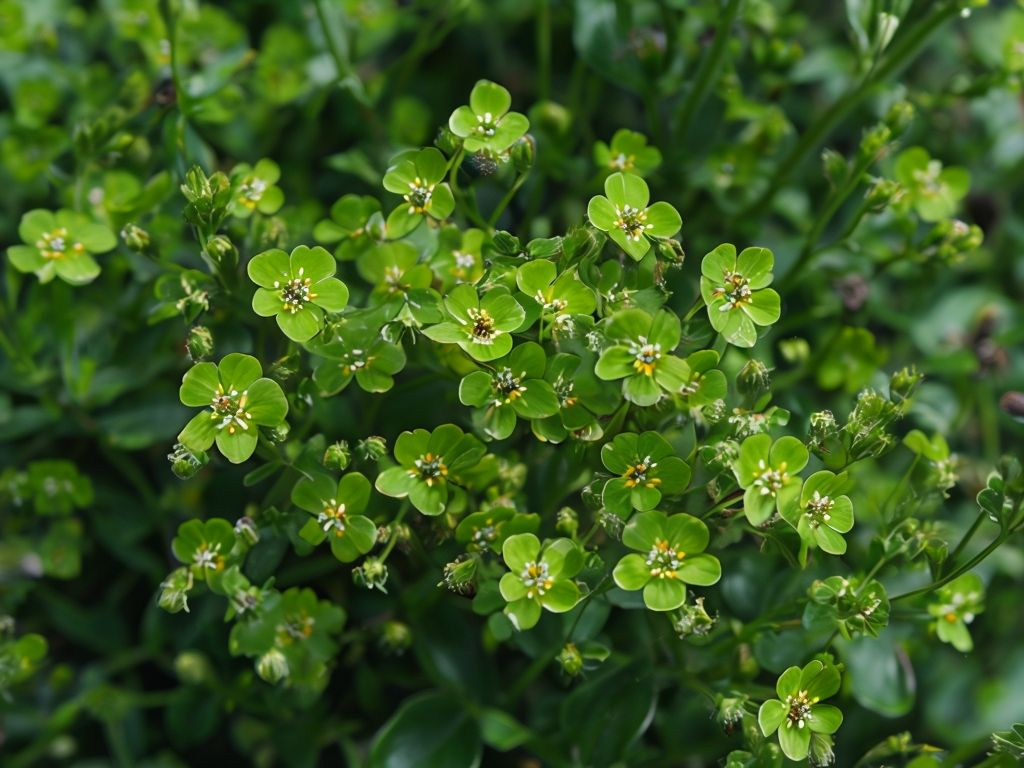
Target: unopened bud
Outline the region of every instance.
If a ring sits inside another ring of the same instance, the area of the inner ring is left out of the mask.
[[[208,463],[209,457],[207,452],[191,449],[180,443],[176,443],[172,451],[167,457],[171,465],[172,472],[180,479],[189,479]]]
[[[186,349],[192,362],[199,362],[207,358],[213,353],[214,347],[214,341],[211,331],[206,326],[195,326],[189,330],[188,336],[186,342]]]
[[[268,683],[275,684],[287,677],[289,673],[289,665],[287,659],[280,650],[273,648],[259,657],[256,666],[256,670],[259,676]]]
[[[357,443],[356,451],[360,458],[365,461],[376,461],[386,455],[388,450],[387,441],[382,436],[371,436]]]
[[[462,139],[454,134],[446,125],[440,128],[433,144],[443,153],[449,157],[454,156],[462,145]]]
[[[526,134],[510,148],[510,154],[513,165],[518,174],[525,174],[532,168],[535,160],[536,144],[534,137],[530,134]]]
[[[174,661],[175,672],[181,682],[190,685],[198,685],[211,678],[212,667],[205,655],[197,651],[185,651],[177,655]]]
[[[182,611],[189,612],[187,597],[193,585],[193,577],[190,567],[179,567],[168,576],[161,584],[161,592],[157,602],[161,608],[171,613],[176,613]]]
[[[824,173],[826,178],[833,187],[837,187],[841,185],[845,178],[848,171],[848,165],[846,159],[839,153],[834,150],[826,148],[822,153],[822,161]]]
[[[347,441],[341,440],[330,445],[326,450],[323,457],[322,462],[325,468],[335,470],[345,470],[349,464],[351,459],[351,451]]]
[[[383,650],[391,653],[400,654],[409,648],[412,644],[413,637],[410,628],[404,623],[397,621],[391,620],[383,623],[379,644]]]
[[[576,645],[572,643],[567,643],[563,648],[556,658],[556,660],[565,674],[570,677],[576,677],[582,671],[583,665],[583,659],[581,654]]]
[[[362,565],[353,569],[352,574],[354,583],[367,589],[377,589],[386,593],[386,583],[388,579],[389,572],[386,564],[378,558],[369,557],[364,560]]]
[[[879,178],[870,186],[865,194],[865,199],[868,212],[873,213],[880,213],[891,205],[900,201],[906,194],[905,188],[897,181]]]
[[[464,555],[458,559],[445,565],[443,571],[443,579],[437,586],[444,586],[454,593],[465,596],[473,596],[476,592],[476,585],[475,581],[478,561],[476,557]]]
[[[222,271],[232,271],[237,267],[239,259],[238,250],[229,238],[223,235],[217,235],[207,240],[206,250],[209,255]]]
[[[145,230],[133,223],[127,223],[121,230],[120,235],[122,240],[129,249],[135,252],[145,254],[150,252],[151,244],[151,239],[149,233]]]
[[[250,546],[257,544],[260,538],[258,530],[255,523],[251,517],[247,516],[239,518],[234,527],[235,533]]]
[[[771,391],[771,371],[762,361],[755,359],[750,359],[738,373],[736,382],[738,391],[754,402],[763,395]]]
[[[884,119],[884,121],[891,131],[893,138],[897,138],[905,132],[913,120],[915,115],[915,110],[912,104],[906,101],[897,101],[889,109]]]
[[[561,535],[573,538],[577,535],[579,524],[578,514],[571,507],[563,507],[557,512],[556,523],[556,529]]]

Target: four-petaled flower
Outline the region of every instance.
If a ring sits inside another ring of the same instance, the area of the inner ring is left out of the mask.
[[[623,530],[623,544],[639,553],[626,554],[614,568],[613,579],[621,589],[631,591],[643,589],[644,603],[650,610],[671,612],[686,602],[686,585],[709,586],[718,582],[721,576],[721,566],[717,558],[704,552],[709,542],[709,533],[705,523],[688,514],[666,515],[658,510],[635,513]]]
[[[272,249],[256,255],[248,264],[248,276],[258,287],[252,299],[253,310],[262,317],[276,316],[277,324],[287,337],[298,342],[308,341],[323,328],[324,312],[340,312],[348,303],[349,291],[344,283],[333,277],[337,267],[334,257],[322,247],[297,246],[290,255],[279,249]]]
[[[684,408],[699,408],[726,397],[728,390],[728,384],[724,373],[715,367],[719,360],[719,354],[714,350],[707,349],[696,352],[683,359],[690,371],[688,378],[679,389],[677,393]]]
[[[445,322],[425,328],[423,334],[436,342],[457,344],[477,361],[485,362],[503,357],[511,350],[513,343],[510,333],[518,329],[524,322],[526,314],[523,308],[505,288],[499,287],[492,289],[480,297],[475,286],[463,284],[454,288],[444,299],[444,305],[454,322]]]
[[[640,406],[651,406],[663,397],[663,392],[677,393],[689,378],[689,370],[685,362],[671,354],[680,341],[681,331],[679,318],[673,313],[661,310],[654,317],[639,309],[627,309],[617,313],[610,318],[605,329],[606,336],[613,341],[613,345],[604,350],[595,367],[596,376],[606,380],[624,379],[622,390],[626,399]]]
[[[542,608],[555,613],[563,613],[572,609],[580,599],[580,590],[572,579],[583,567],[583,558],[576,544],[568,539],[556,539],[549,542],[542,548],[540,540],[533,533],[522,533],[506,537],[502,547],[502,557],[510,571],[502,576],[499,585],[500,591],[507,604],[505,613],[517,629],[524,630],[533,627],[539,620]]]
[[[344,323],[334,327],[332,336],[325,334],[309,342],[306,348],[319,360],[314,368],[313,381],[325,396],[333,395],[345,389],[354,379],[362,390],[369,392],[385,392],[391,389],[394,383],[394,376],[406,366],[406,355],[401,344],[392,343],[381,335],[378,324],[368,316],[368,312],[359,312],[345,318]],[[378,317],[381,310],[375,310]]]
[[[258,438],[258,427],[274,427],[283,423],[288,411],[288,404],[280,385],[267,378],[262,378],[262,367],[257,359],[248,355],[233,353],[224,357],[218,365],[211,362],[198,363],[185,374],[180,389],[180,400],[185,406],[210,408],[193,417],[178,436],[178,441],[192,450],[205,451],[215,442],[223,455],[234,464],[248,459],[256,449]]]
[[[644,511],[655,509],[663,495],[674,495],[680,493],[690,481],[691,470],[684,460],[675,455],[675,449],[657,432],[649,431],[641,434],[621,433],[602,447],[601,458],[605,468],[618,476],[607,481],[603,489],[602,498],[605,509],[626,519],[633,509]]]
[[[679,214],[674,207],[665,202],[657,202],[649,206],[650,193],[646,182],[638,176],[626,173],[614,173],[606,179],[604,186],[605,196],[595,196],[590,200],[587,211],[588,217],[594,226],[608,233],[610,238],[635,260],[640,261],[649,251],[653,239],[670,238],[680,231],[682,222]]]
[[[535,533],[540,524],[540,517],[536,514],[523,514],[510,507],[497,507],[472,513],[460,520],[455,532],[456,541],[468,545],[469,550],[491,550],[499,553],[505,539],[510,536],[522,533]]]
[[[449,484],[456,480],[459,472],[475,465],[484,454],[485,448],[474,436],[464,434],[460,428],[452,424],[444,424],[429,432],[423,429],[403,432],[396,441],[394,452],[398,465],[385,470],[377,477],[375,487],[380,493],[397,498],[408,497],[413,506],[425,515],[435,516],[443,513],[449,497]]]
[[[328,539],[333,554],[341,562],[351,562],[371,550],[376,540],[376,525],[372,520],[362,514],[370,498],[371,488],[369,481],[361,473],[347,473],[336,484],[332,478],[324,474],[301,478],[292,491],[292,503],[315,516],[299,531],[301,537],[312,544],[317,545]]]
[[[236,535],[233,527],[226,519],[214,518],[204,522],[193,519],[182,524],[172,542],[172,550],[178,560],[190,569],[194,578],[201,580],[216,580],[224,573],[236,541]]]
[[[741,487],[745,489],[744,500],[744,511],[751,525],[761,525],[768,520],[776,509],[785,517],[795,517],[794,507],[798,506],[801,485],[799,474],[808,462],[809,454],[803,443],[795,437],[785,436],[773,443],[771,437],[765,433],[746,438],[741,445],[739,455],[733,466],[734,473]]]
[[[940,641],[950,644],[959,651],[965,653],[973,650],[973,642],[967,625],[973,622],[974,618],[984,610],[984,586],[980,577],[972,572],[961,576],[939,589],[935,595],[936,601],[928,605],[928,612],[935,618],[933,626]]]
[[[233,169],[231,175],[233,190],[231,212],[237,217],[248,218],[256,211],[266,215],[275,214],[285,202],[283,192],[276,184],[280,177],[280,168],[271,159],[261,159],[253,168],[247,164],[240,164]]]
[[[524,135],[529,128],[529,121],[523,114],[508,111],[511,105],[511,96],[508,90],[498,84],[485,80],[479,80],[470,93],[470,104],[458,107],[449,118],[449,127],[452,132],[463,139],[463,146],[467,152],[485,151],[494,155],[503,153]]]
[[[508,356],[496,363],[493,373],[480,370],[472,372],[462,379],[459,389],[459,398],[463,404],[481,409],[483,430],[492,437],[501,440],[511,435],[515,427],[517,416],[529,420],[553,416],[559,410],[559,403],[553,388],[543,377],[546,364],[546,358],[543,348],[534,342],[526,342],[514,348]]]
[[[440,222],[453,213],[455,205],[451,189],[443,181],[449,165],[438,149],[426,148],[417,151],[413,150],[402,153],[396,157],[384,176],[383,185],[388,191],[402,196],[403,200],[388,216],[387,229],[389,237],[398,238],[412,232],[427,216]]]
[[[559,274],[554,262],[544,259],[538,259],[525,264],[518,269],[516,277],[518,288],[527,296],[539,305],[541,317],[546,321],[551,323],[555,332],[569,324],[573,315],[591,315],[597,303],[594,291],[580,280],[575,269],[568,269]]]
[[[730,344],[741,347],[752,347],[757,341],[756,326],[769,326],[777,321],[781,311],[779,294],[766,286],[772,283],[774,258],[770,250],[758,247],[747,248],[738,254],[734,245],[726,243],[719,246],[705,256],[702,262],[700,288],[712,327],[723,335]]]
[[[952,217],[956,212],[960,200],[966,196],[970,185],[970,178],[967,170],[960,167],[944,167],[941,161],[932,159],[927,151],[920,147],[911,147],[900,154],[895,163],[895,177],[908,191],[902,202],[905,208],[912,206],[924,221],[935,222]]]
[[[339,260],[350,260],[384,239],[385,231],[385,223],[382,215],[380,202],[374,197],[348,194],[336,201],[330,209],[330,218],[321,220],[314,226],[313,235],[318,242],[329,244],[339,243],[335,255]]]
[[[841,725],[843,718],[841,711],[835,706],[819,703],[837,693],[840,686],[840,673],[833,664],[826,665],[818,660],[813,660],[802,668],[795,666],[789,667],[778,679],[776,689],[779,698],[766,700],[761,706],[758,715],[759,726],[764,736],[768,737],[777,731],[780,746],[790,760],[802,760],[807,757],[813,733],[828,735],[834,734]]]
[[[16,245],[8,248],[7,254],[12,265],[20,272],[35,273],[41,282],[50,282],[55,276],[72,285],[88,284],[100,274],[100,268],[91,255],[104,253],[116,247],[117,239],[107,227],[93,222],[85,216],[68,210],[60,210],[55,213],[47,210],[36,209],[23,214],[18,229],[19,235],[27,245]]]
[[[647,145],[647,136],[627,129],[620,129],[613,135],[610,145],[602,141],[596,142],[594,146],[594,160],[601,169],[614,172],[629,172],[642,177],[646,176],[658,167],[662,161],[662,155],[656,147]]]
[[[786,504],[780,507],[780,515],[799,532],[802,542],[800,558],[802,562],[806,562],[808,546],[815,545],[826,553],[840,555],[846,552],[846,542],[842,535],[850,531],[854,524],[853,506],[849,497],[839,492],[846,486],[847,477],[845,473],[838,475],[825,469],[811,475],[805,482],[801,491],[798,505]]]
[[[430,266],[437,278],[445,288],[462,283],[475,284],[484,274],[484,266],[483,249],[486,238],[485,233],[478,229],[469,229],[461,231],[454,227],[446,227],[440,233],[438,250],[430,260]]]

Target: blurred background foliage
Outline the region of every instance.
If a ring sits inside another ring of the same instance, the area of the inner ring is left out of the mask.
[[[1000,453],[1021,451],[1024,425],[999,407],[1005,393],[1023,389],[1024,193],[1024,9],[1012,2],[752,0],[485,0],[262,2],[0,0],[0,243],[15,244],[20,214],[34,207],[83,209],[115,230],[138,223],[157,245],[153,257],[122,247],[103,259],[104,279],[83,288],[38,283],[6,267],[0,314],[0,632],[0,764],[11,766],[360,764],[376,733],[375,765],[464,765],[479,747],[478,726],[461,701],[511,711],[537,733],[524,735],[499,715],[486,715],[488,745],[530,743],[530,751],[485,752],[485,765],[573,764],[705,765],[738,744],[735,734],[710,725],[708,702],[647,659],[663,640],[639,619],[625,618],[609,632],[637,651],[569,686],[551,663],[562,643],[539,628],[515,651],[483,642],[479,619],[436,585],[446,554],[438,551],[436,572],[407,574],[388,596],[355,588],[329,555],[297,558],[282,538],[252,552],[252,581],[275,573],[277,587],[312,586],[349,613],[337,670],[321,695],[272,688],[256,678],[249,662],[228,655],[222,601],[204,595],[187,614],[167,615],[156,606],[157,588],[173,564],[169,544],[181,521],[214,511],[234,518],[256,509],[266,491],[241,468],[222,465],[185,484],[172,477],[165,457],[186,416],[176,389],[189,364],[179,302],[202,304],[204,287],[181,269],[203,269],[196,244],[183,222],[179,182],[193,163],[210,171],[270,157],[280,166],[285,207],[237,233],[246,258],[270,243],[312,242],[312,229],[342,193],[376,195],[389,158],[400,149],[427,144],[480,77],[503,83],[530,118],[537,145],[535,170],[500,222],[523,238],[551,236],[582,220],[589,197],[601,190],[593,146],[623,127],[643,132],[664,156],[650,186],[683,215],[683,246],[695,257],[724,241],[770,247],[783,288],[783,319],[757,353],[775,372],[775,402],[801,419],[821,408],[847,414],[858,390],[911,363],[927,376],[902,428],[944,434],[960,459],[958,485],[927,502],[948,531],[967,529],[975,515],[974,498]],[[1020,609],[1024,549],[1014,540],[982,565],[989,597],[969,657],[896,625],[878,640],[849,646],[839,765],[852,765],[873,746],[902,731],[951,750],[951,766],[985,754],[991,733],[1024,719],[1024,616]],[[899,153],[913,145],[970,174],[970,192],[950,202],[959,218],[984,232],[984,245],[960,260],[947,232],[860,210],[865,173],[899,181]],[[442,423],[458,407],[450,380],[402,378],[384,397],[356,391],[318,404],[325,434],[353,438]],[[815,573],[794,572],[776,555],[727,561],[720,592],[731,613],[752,621],[765,606],[802,593]],[[935,487],[903,447],[885,461],[857,467],[858,526],[878,515],[906,469],[912,487]],[[741,663],[777,672],[806,653],[800,631],[761,633]],[[900,137],[869,150],[852,194],[831,204],[867,151],[865,134],[903,100],[915,107]],[[552,514],[566,493],[558,465],[530,467],[534,511]],[[219,350],[245,350],[251,342],[227,320],[231,305],[213,309]],[[695,261],[671,276],[674,308],[682,314],[697,293]],[[897,737],[859,765],[898,764],[917,751]],[[481,184],[482,208],[492,208],[504,190]],[[892,593],[915,585],[899,572],[886,583]],[[871,543],[854,529],[850,546],[864,552]]]

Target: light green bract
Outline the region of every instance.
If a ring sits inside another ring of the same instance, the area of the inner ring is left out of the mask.
[[[188,407],[209,407],[195,416],[178,436],[179,442],[194,450],[205,451],[215,443],[222,454],[233,463],[240,463],[248,459],[256,449],[259,427],[276,427],[283,423],[288,411],[288,403],[281,388],[276,382],[262,376],[262,366],[256,358],[241,353],[233,353],[224,357],[219,364],[208,362],[198,363],[184,375],[179,393],[181,402]]]
[[[640,309],[627,309],[613,315],[604,326],[606,337],[612,341],[612,345],[603,351],[595,367],[596,376],[605,380],[623,379],[622,391],[625,398],[636,405],[647,406],[657,403],[666,393],[673,394],[679,393],[689,380],[690,371],[685,362],[670,353],[678,346],[681,335],[680,319],[674,314],[660,309],[654,317]]]
[[[412,150],[402,153],[394,158],[383,179],[383,186],[388,191],[402,196],[403,200],[387,217],[387,232],[390,237],[398,238],[410,233],[426,218],[442,221],[452,214],[456,205],[451,190],[443,180],[448,169],[448,162],[436,148],[426,148],[418,151]]]
[[[678,211],[667,202],[657,202],[649,206],[650,194],[646,182],[638,176],[626,173],[613,173],[604,183],[605,196],[594,196],[589,202],[587,212],[588,217],[594,226],[607,233],[614,242],[635,260],[639,261],[649,252],[653,240],[672,237],[680,231],[682,222]]]
[[[278,326],[287,337],[298,342],[308,341],[323,329],[324,312],[341,312],[348,304],[349,292],[346,285],[334,277],[337,265],[333,256],[321,247],[297,246],[290,255],[279,249],[274,249],[258,254],[249,262],[247,270],[250,278],[258,287],[252,299],[253,311],[263,317],[276,317]]]
[[[576,544],[571,540],[562,538],[550,541],[542,548],[540,540],[533,533],[523,533],[509,536],[502,545],[502,557],[510,571],[502,576],[498,586],[502,596],[508,604],[504,611],[517,630],[526,630],[536,625],[543,609],[555,613],[564,613],[575,607],[580,598],[579,588],[572,579],[582,568],[583,558]]]
[[[336,484],[330,476],[323,474],[301,478],[292,491],[291,498],[295,505],[315,516],[304,525],[298,534],[313,545],[320,545],[325,539],[329,541],[332,553],[341,562],[351,562],[372,549],[376,540],[376,524],[363,514],[370,497],[372,487],[364,475],[354,472],[345,475]]]
[[[402,432],[395,444],[394,453],[398,466],[386,469],[377,477],[375,486],[378,491],[388,496],[408,499],[416,509],[429,517],[443,514],[449,499],[450,485],[458,482],[458,473],[474,466],[484,454],[485,448],[476,437],[464,434],[460,428],[452,424],[444,424],[429,432],[424,429]]]
[[[82,285],[92,282],[102,271],[91,254],[102,254],[116,247],[117,239],[107,227],[92,221],[84,215],[68,210],[60,210],[55,213],[47,210],[35,209],[23,214],[17,232],[26,245],[16,245],[6,249],[10,262],[19,272],[35,274],[43,284],[57,277],[72,285]]]
[[[721,577],[721,565],[717,558],[704,552],[709,542],[709,531],[703,522],[688,514],[667,515],[658,511],[635,513],[625,527],[622,541],[628,547],[642,554],[627,554],[618,562],[613,572],[614,581],[621,589],[632,591],[643,589],[644,604],[650,609],[656,611],[672,611],[683,605],[686,600],[686,585],[709,586],[718,582]]]
[[[759,726],[764,736],[768,737],[777,732],[779,743],[784,753],[792,760],[802,760],[807,757],[813,734],[830,736],[838,730],[843,720],[842,712],[835,706],[819,703],[824,699],[831,697],[839,690],[841,679],[838,669],[832,664],[825,665],[822,661],[814,660],[802,668],[795,666],[789,667],[778,679],[776,687],[778,699],[769,699],[761,705],[758,715]]]
[[[507,89],[491,81],[479,80],[470,93],[470,104],[458,107],[450,116],[448,124],[452,133],[463,139],[463,146],[467,152],[485,152],[496,154],[504,152],[523,136],[529,128],[529,121],[523,114],[509,111],[511,104],[511,95]]]
[[[770,326],[780,318],[781,302],[777,292],[766,287],[773,281],[774,256],[770,250],[758,247],[748,248],[738,254],[734,245],[726,243],[719,246],[705,256],[701,265],[700,289],[712,327],[724,336],[729,343],[739,347],[753,347],[757,340],[756,326]]]
[[[480,297],[475,286],[463,284],[456,287],[444,297],[444,305],[452,321],[431,326],[423,330],[424,335],[436,342],[457,344],[477,361],[487,362],[503,357],[512,349],[513,343],[511,333],[522,325],[526,317],[525,311],[507,289],[500,287],[492,289]]]

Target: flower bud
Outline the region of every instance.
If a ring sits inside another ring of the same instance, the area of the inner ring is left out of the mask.
[[[895,402],[901,402],[910,398],[923,378],[923,375],[918,373],[915,367],[906,367],[892,374],[890,381],[890,401]]]
[[[573,116],[571,111],[563,105],[549,100],[538,102],[530,109],[529,116],[531,124],[536,126],[539,130],[556,137],[562,137],[568,135],[572,125]]]
[[[583,665],[583,659],[581,654],[576,645],[572,643],[567,643],[563,648],[556,658],[556,660],[565,674],[570,677],[576,677],[582,671]]]
[[[186,172],[185,181],[181,186],[181,190],[183,194],[190,203],[196,203],[202,201],[208,201],[212,204],[213,193],[213,189],[208,178],[202,168],[195,164]]]
[[[413,639],[411,629],[404,623],[393,620],[385,621],[380,632],[379,644],[382,649],[388,652],[396,654],[401,654],[411,646]]]
[[[328,469],[337,470],[345,470],[349,464],[351,459],[351,450],[346,440],[342,440],[329,445],[325,452],[322,461],[323,466]]]
[[[658,256],[669,265],[673,267],[681,267],[684,263],[686,254],[680,242],[673,238],[664,238],[657,241]]]
[[[122,240],[129,249],[137,253],[146,254],[150,252],[151,244],[151,239],[149,233],[145,230],[133,223],[127,223],[121,230],[120,235]]]
[[[389,575],[387,565],[377,557],[367,557],[362,565],[353,569],[352,574],[353,580],[356,585],[369,589],[377,589],[386,593],[386,583]]]
[[[624,526],[624,522],[622,518],[615,514],[606,510],[602,510],[598,516],[598,520],[599,524],[609,537],[617,540],[621,540]]]
[[[673,624],[673,628],[681,639],[691,635],[704,636],[713,628],[715,621],[707,612],[704,607],[704,597],[698,597],[693,604],[685,604],[677,612]]]
[[[799,337],[779,341],[779,351],[785,361],[793,365],[805,362],[809,359],[810,353],[810,348],[807,340]]]
[[[710,426],[718,423],[725,419],[728,411],[726,402],[722,399],[718,399],[706,405],[701,409],[701,413],[704,419]]]
[[[531,134],[525,134],[510,148],[510,156],[514,167],[517,173],[521,175],[527,173],[533,166],[535,159],[536,145],[536,141]]]
[[[217,235],[208,240],[206,246],[206,250],[208,254],[217,266],[224,272],[229,272],[234,270],[238,267],[239,257],[238,250],[229,238],[223,235]]]
[[[434,145],[445,155],[449,157],[454,156],[462,146],[462,139],[456,135],[445,125],[439,129],[438,133],[434,140]]]
[[[271,428],[268,432],[268,436],[271,441],[276,444],[280,444],[286,441],[290,433],[290,426],[287,421],[283,421],[283,422]]]
[[[206,326],[194,326],[189,331],[186,343],[186,349],[192,362],[199,362],[207,358],[213,353],[214,347],[214,341],[211,331]]]
[[[879,178],[870,186],[865,194],[865,199],[868,212],[873,213],[880,213],[891,205],[900,201],[906,195],[906,190],[901,184],[894,180]]]
[[[831,149],[827,148],[823,151],[821,156],[825,177],[833,187],[837,187],[841,185],[848,172],[848,165],[846,159],[839,153]]]
[[[235,533],[250,546],[253,546],[259,542],[260,536],[254,520],[248,516],[244,516],[238,519],[234,527]]]
[[[866,132],[862,138],[859,148],[859,154],[864,159],[870,159],[877,158],[886,148],[889,143],[893,138],[891,129],[886,124],[879,124],[874,126]]]
[[[769,393],[771,388],[771,369],[767,368],[762,362],[756,359],[750,359],[738,373],[736,382],[738,391],[750,400],[755,401],[765,394]]]
[[[187,685],[198,685],[211,678],[212,668],[210,663],[205,655],[197,651],[185,651],[177,655],[174,661],[175,672],[181,682]]]
[[[287,677],[289,673],[289,665],[287,659],[281,651],[276,648],[273,648],[259,657],[256,666],[256,670],[259,676],[268,683],[275,684]]]
[[[737,724],[741,722],[746,712],[745,706],[749,700],[749,696],[742,694],[734,696],[725,696],[721,694],[716,694],[716,707],[715,718],[723,727],[730,730]]]
[[[388,448],[385,438],[378,436],[371,436],[363,440],[360,440],[357,444],[356,451],[358,456],[365,461],[377,461],[387,454]]]
[[[506,231],[500,230],[495,233],[492,240],[494,248],[499,254],[509,256],[518,256],[523,250],[521,243],[519,238]]]
[[[161,584],[161,592],[157,602],[161,608],[171,613],[176,613],[181,611],[190,612],[187,601],[188,593],[193,585],[193,578],[191,570],[186,567],[178,567]]]
[[[171,464],[173,474],[180,479],[189,479],[208,463],[210,457],[203,451],[193,450],[180,443],[176,443],[172,451],[167,457]]]
[[[456,560],[445,565],[443,571],[443,580],[437,586],[444,586],[454,593],[464,596],[473,596],[476,592],[476,585],[475,581],[478,561],[476,557],[463,555]]]
[[[885,124],[889,127],[893,138],[898,138],[907,130],[914,118],[915,114],[915,110],[912,104],[907,101],[899,101],[891,105],[884,119]]]
[[[835,757],[833,749],[834,744],[832,735],[811,732],[811,736],[809,756],[809,763],[816,768],[832,765],[835,761]]]
[[[561,535],[573,538],[577,535],[579,526],[578,514],[571,507],[563,507],[557,512],[556,523],[556,529]]]

